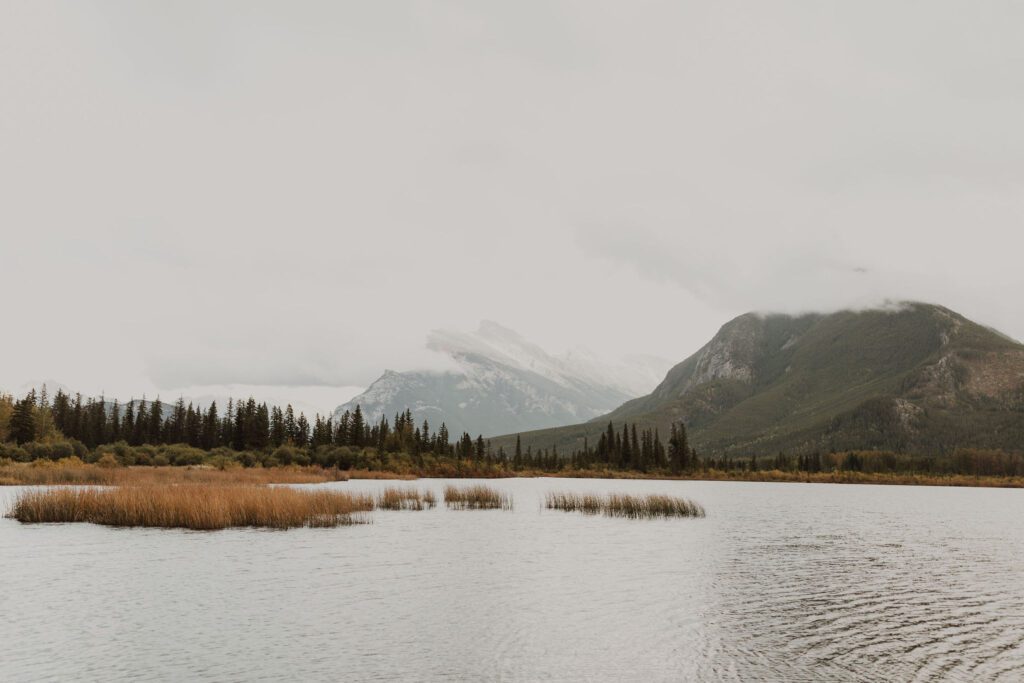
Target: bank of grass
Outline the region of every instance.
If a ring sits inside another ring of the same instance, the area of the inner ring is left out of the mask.
[[[378,494],[376,501],[378,508],[388,510],[422,510],[436,507],[436,498],[433,492],[429,490],[421,490],[409,488],[388,487]]]
[[[350,470],[339,470],[345,474],[347,479],[358,480],[415,480],[421,478],[418,474],[378,470],[356,469]]]
[[[538,470],[516,470],[490,471],[488,478],[572,478],[642,480],[733,481],[764,482],[899,485],[1012,488],[1024,488],[1024,476],[981,476],[961,474],[877,473],[842,470],[823,472],[768,470],[749,471],[743,470],[718,470],[713,468],[678,474],[663,472],[644,472],[609,469],[566,469],[553,472]],[[426,470],[419,473],[357,470],[347,471],[351,479],[410,480],[421,478],[482,478],[475,474],[461,475],[447,471],[442,473]]]
[[[1012,476],[977,476],[962,474],[871,473],[842,470],[830,472],[815,472],[764,470],[752,472],[746,471],[725,471],[711,469],[676,478],[694,480],[766,482],[898,485],[1009,488],[1024,488],[1024,477]]]
[[[369,521],[364,515],[375,508],[375,500],[371,495],[246,484],[150,484],[119,486],[112,488],[71,488],[59,487],[27,491],[19,495],[7,516],[25,523],[84,522],[120,527],[154,527],[211,530],[235,527],[262,527],[276,529],[300,527],[332,527]]]
[[[513,504],[511,496],[486,485],[454,486],[449,485],[444,488],[444,502],[449,509],[466,510],[498,509],[507,510],[513,510]]]
[[[28,463],[7,462],[0,464],[0,485],[101,485],[112,486],[132,484],[218,483],[227,484],[298,484],[348,480],[347,471],[305,466],[256,467],[246,468],[239,466],[220,468],[205,466],[142,466],[121,467],[113,459],[89,464],[73,456],[56,461],[38,460]]]
[[[545,504],[547,508],[569,512],[580,512],[586,514],[601,514],[611,517],[622,517],[634,519],[684,517],[705,517],[705,511],[701,505],[684,498],[659,494],[635,495],[613,493],[606,495],[564,492],[549,492],[546,496]]]

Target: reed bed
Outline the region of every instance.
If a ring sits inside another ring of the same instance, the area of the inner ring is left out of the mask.
[[[546,508],[569,512],[580,512],[584,514],[601,514],[611,517],[623,517],[635,519],[685,517],[705,517],[705,512],[702,506],[688,499],[660,494],[637,495],[621,494],[600,495],[587,493],[549,492],[546,496]]]
[[[262,527],[280,529],[299,527],[332,527],[369,521],[363,514],[374,510],[375,502],[373,496],[331,491],[315,491],[254,485],[183,484],[170,486],[162,485],[125,486],[111,489],[61,487],[23,492],[17,499],[7,516],[26,523],[69,522],[86,522],[119,527],[137,526],[210,530],[234,527]]]
[[[421,510],[436,507],[436,496],[431,490],[422,490],[390,487],[383,490],[377,497],[377,507],[386,510]]]
[[[486,485],[475,485],[459,487],[449,485],[444,488],[444,499],[446,506],[450,509],[469,510],[492,509],[513,510],[512,497]]]
[[[317,483],[348,480],[347,471],[309,467],[290,466],[266,468],[252,468],[232,467],[221,469],[204,466],[159,466],[105,467],[86,463],[76,458],[69,458],[58,462],[45,461],[0,464],[0,485],[129,485],[195,483],[224,484],[247,484],[254,485],[274,483],[287,484]]]

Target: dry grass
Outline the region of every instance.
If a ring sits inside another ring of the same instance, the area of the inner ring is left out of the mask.
[[[686,478],[705,480],[762,482],[855,484],[971,487],[994,488],[1024,488],[1024,477],[1016,476],[979,476],[959,474],[870,473],[864,472],[843,471],[810,473],[773,470],[763,470],[754,472],[740,471],[725,471],[711,469]]]
[[[415,480],[420,477],[414,474],[362,469],[352,469],[344,471],[348,479],[377,480]]]
[[[122,527],[140,526],[208,530],[235,527],[263,527],[279,529],[307,526],[330,527],[367,521],[361,514],[374,510],[373,496],[329,491],[314,491],[253,485],[214,484],[144,485],[109,489],[91,488],[54,488],[24,492],[17,499],[7,516],[26,523],[65,522],[85,522]]]
[[[546,496],[546,508],[588,514],[601,514],[612,517],[623,517],[637,519],[645,518],[694,517],[705,517],[703,506],[683,498],[659,494],[639,495],[617,494],[604,495],[561,492],[549,492]]]
[[[451,509],[493,509],[512,510],[513,505],[511,496],[484,485],[475,485],[459,487],[449,485],[444,488],[444,499],[447,507]]]
[[[288,484],[313,483],[348,480],[347,472],[337,470],[327,470],[315,467],[231,468],[222,469],[200,466],[179,467],[165,466],[104,467],[85,463],[75,457],[55,462],[47,461],[36,461],[32,463],[11,463],[0,465],[0,485],[125,485],[199,483],[220,484],[247,484],[254,485],[276,483]]]
[[[377,505],[380,509],[391,510],[421,510],[436,507],[436,498],[433,492],[429,490],[422,491],[415,489],[396,488],[392,487],[383,490],[377,497]]]

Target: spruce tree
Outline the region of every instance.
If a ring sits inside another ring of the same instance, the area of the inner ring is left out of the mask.
[[[296,422],[296,445],[303,447],[308,446],[310,438],[310,428],[309,423],[304,413],[300,413],[298,420]]]
[[[287,441],[294,445],[298,440],[298,434],[297,425],[293,408],[289,403],[285,410],[284,418],[285,436]]]
[[[34,399],[27,396],[26,398],[16,402],[9,423],[9,437],[19,445],[25,443],[33,441],[36,436],[36,425]]]
[[[110,442],[115,442],[121,439],[120,407],[117,399],[115,399],[112,407],[112,411],[108,437]]]
[[[270,444],[276,447],[280,446],[285,442],[286,434],[284,422],[284,415],[282,410],[275,405],[272,409],[270,419]]]
[[[137,414],[135,418],[135,424],[132,436],[131,444],[134,446],[141,445],[147,441],[149,425],[149,417],[148,404],[144,394],[139,404]]]
[[[163,415],[162,403],[158,395],[152,403],[149,410],[149,423],[147,433],[147,442],[153,444],[160,444],[162,439]]]
[[[364,432],[365,428],[361,407],[358,403],[352,415],[350,426],[350,444],[359,447],[363,446],[365,436]]]
[[[217,411],[216,401],[212,401],[203,419],[201,443],[203,448],[210,449],[217,447],[220,443],[218,437],[220,430],[220,423]]]
[[[133,442],[135,426],[134,399],[131,399],[125,409],[125,413],[120,432],[121,438],[130,443]]]

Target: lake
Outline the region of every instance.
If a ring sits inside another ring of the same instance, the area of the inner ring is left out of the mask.
[[[193,531],[108,528],[85,524],[31,525],[0,519],[0,680],[571,680],[1022,680],[1024,673],[1024,490],[768,483],[511,479],[486,482],[514,496],[515,511],[374,512],[371,524],[328,529]],[[706,507],[706,519],[627,520],[542,510],[543,495],[549,490],[659,492],[688,496]],[[352,481],[322,485],[343,490],[375,490],[392,485],[443,490],[445,479],[407,482]],[[0,488],[0,506],[5,512],[19,488]]]

